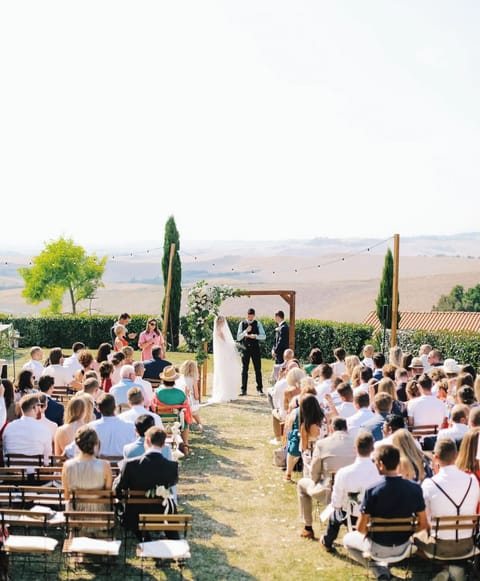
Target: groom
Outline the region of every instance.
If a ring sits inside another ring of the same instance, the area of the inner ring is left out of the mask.
[[[272,376],[275,381],[277,380],[281,368],[284,362],[284,351],[289,348],[289,327],[285,320],[284,311],[280,310],[276,312],[274,317],[277,324],[275,331],[275,341],[271,353],[274,360],[274,366]]]
[[[261,368],[261,361],[259,341],[263,341],[267,338],[264,329],[260,321],[256,320],[255,315],[255,310],[252,308],[248,309],[246,319],[239,323],[237,334],[237,341],[241,342],[244,348],[242,356],[242,384],[240,396],[245,396],[247,393],[248,371],[250,360],[252,360],[255,372],[257,387],[257,393],[263,396],[263,386]]]

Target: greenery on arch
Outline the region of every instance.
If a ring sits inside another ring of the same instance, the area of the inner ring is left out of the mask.
[[[217,315],[221,305],[224,300],[231,297],[239,296],[239,291],[227,285],[215,286],[209,286],[205,280],[196,283],[191,289],[188,294],[187,308],[188,310],[186,318],[188,328],[198,365],[202,365],[205,360],[208,356],[205,352],[203,346],[205,342],[209,343],[212,339],[212,324],[211,317]]]

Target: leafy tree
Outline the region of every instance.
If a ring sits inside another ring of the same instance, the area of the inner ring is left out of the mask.
[[[162,269],[165,288],[165,294],[162,305],[162,312],[165,312],[166,296],[166,288],[168,276],[171,243],[175,244],[175,252],[173,256],[172,267],[172,271],[168,327],[166,340],[171,346],[172,350],[177,350],[179,343],[180,321],[180,312],[182,292],[181,281],[181,263],[179,253],[180,248],[179,235],[175,222],[174,217],[170,216],[167,221],[165,226],[164,245],[164,253],[162,261]]]
[[[380,287],[378,296],[376,300],[376,313],[382,325],[386,328],[391,329],[392,325],[393,288],[394,265],[392,252],[389,248],[386,254]]]
[[[457,285],[452,290],[449,295],[442,295],[439,300],[437,305],[432,308],[433,311],[455,311],[480,312],[480,284],[465,291],[463,286]]]
[[[60,313],[64,295],[68,293],[71,303],[72,313],[76,315],[76,309],[78,302],[92,297],[99,286],[104,286],[101,281],[105,268],[107,256],[99,260],[95,255],[87,255],[83,247],[74,244],[73,240],[61,237],[56,241],[50,242],[40,254],[33,258],[33,266],[17,269],[25,282],[25,287],[22,293],[29,303],[36,304],[45,300],[50,301],[50,306],[46,311],[56,314]]]

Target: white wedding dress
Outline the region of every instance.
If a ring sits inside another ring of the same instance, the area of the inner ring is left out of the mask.
[[[215,318],[213,336],[213,383],[212,396],[209,401],[213,403],[227,402],[237,398],[239,387],[241,383],[241,365],[240,356],[228,325],[223,315]]]

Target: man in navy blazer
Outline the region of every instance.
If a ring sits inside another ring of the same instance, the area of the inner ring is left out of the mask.
[[[275,341],[271,353],[275,361],[273,372],[273,379],[277,381],[280,369],[284,362],[284,351],[289,348],[289,325],[284,321],[285,316],[283,311],[280,310],[275,313],[274,317],[277,324],[275,331]]]
[[[149,379],[153,379],[158,380],[160,373],[168,366],[172,364],[169,361],[162,359],[161,355],[162,353],[162,346],[156,346],[152,348],[152,359],[144,362],[144,371],[143,378],[148,380]]]
[[[55,380],[52,376],[44,375],[39,378],[38,383],[39,390],[47,395],[47,407],[45,411],[45,417],[51,421],[55,422],[59,426],[63,425],[64,421],[64,406],[52,398]]]
[[[145,454],[124,463],[120,473],[113,485],[113,490],[120,499],[124,490],[145,490],[147,499],[150,495],[157,497],[162,495],[156,492],[156,487],[161,486],[168,490],[178,482],[178,462],[167,460],[161,453],[165,445],[166,433],[164,429],[158,426],[154,426],[145,431]],[[169,512],[177,513],[176,505],[172,496],[164,505],[159,502],[136,504],[127,503],[125,509],[125,524],[126,528],[135,532],[140,538],[138,528],[138,514],[143,513],[151,513],[155,514]],[[166,536],[173,539],[179,538],[177,531],[167,531]]]

